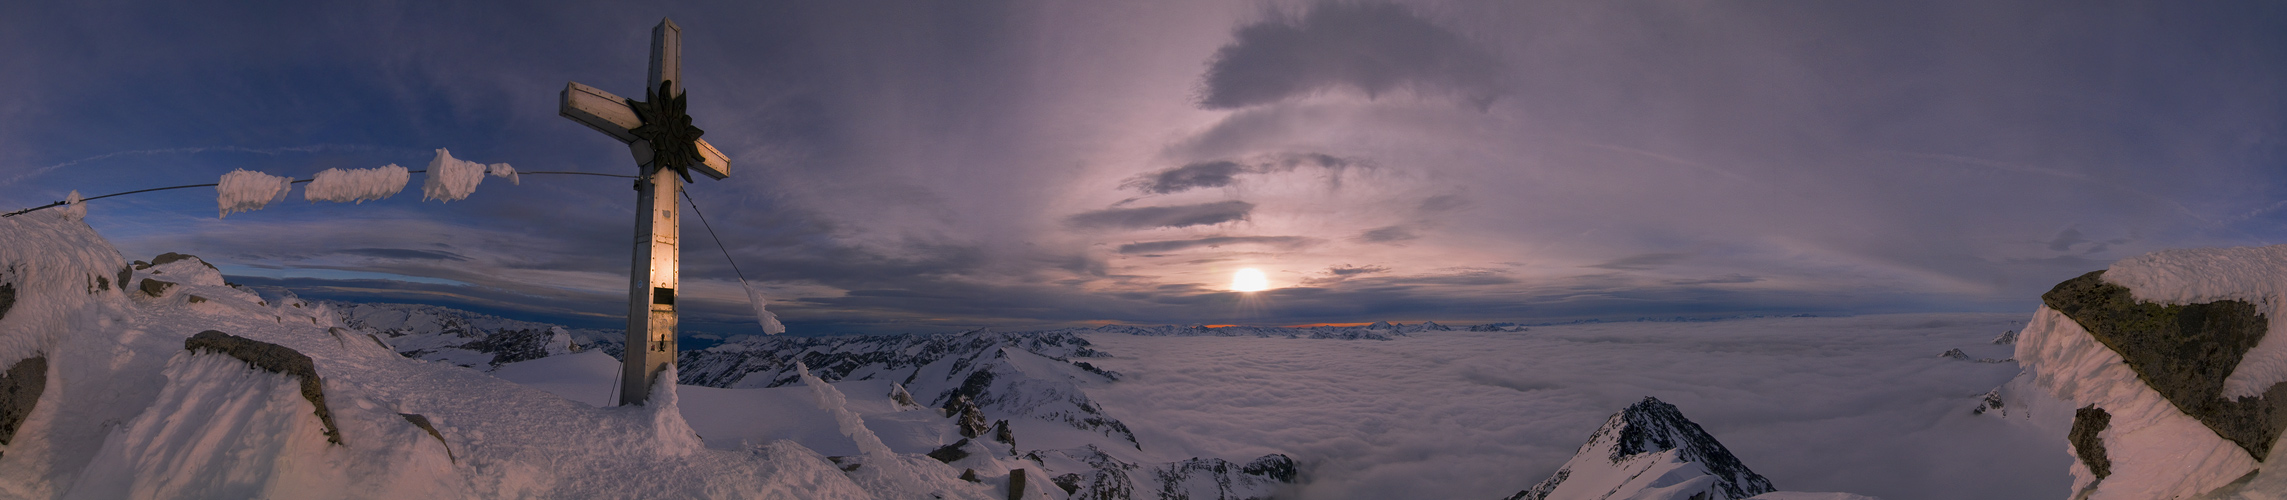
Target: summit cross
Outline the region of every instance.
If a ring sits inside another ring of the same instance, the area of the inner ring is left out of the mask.
[[[640,171],[635,187],[638,198],[627,327],[619,396],[620,405],[644,404],[658,374],[675,366],[678,319],[675,300],[679,279],[679,195],[692,170],[717,180],[728,177],[729,159],[703,139],[686,114],[680,69],[680,27],[665,18],[653,31],[646,101],[629,100],[573,81],[561,93],[560,114],[628,144]]]

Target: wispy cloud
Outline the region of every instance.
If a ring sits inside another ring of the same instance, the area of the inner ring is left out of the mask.
[[[1246,219],[1247,215],[1254,209],[1255,205],[1244,201],[1226,201],[1191,205],[1109,209],[1083,213],[1068,217],[1067,222],[1070,226],[1088,228],[1142,229],[1164,227],[1181,227],[1218,224]]]
[[[1140,254],[1175,251],[1199,248],[1212,248],[1230,245],[1258,245],[1281,249],[1294,249],[1320,241],[1314,238],[1291,236],[1219,236],[1195,239],[1154,241],[1125,244],[1118,247],[1118,252],[1124,254]]]

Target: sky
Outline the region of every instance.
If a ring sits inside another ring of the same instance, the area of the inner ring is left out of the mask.
[[[2286,244],[2287,6],[2265,2],[1515,2],[436,2],[10,2],[0,7],[0,199],[8,210],[82,195],[211,182],[237,168],[305,179],[326,168],[423,167],[440,147],[459,158],[532,170],[634,174],[625,146],[554,113],[567,81],[640,97],[653,25],[666,16],[682,27],[689,114],[734,164],[727,180],[700,179],[687,189],[743,275],[757,284],[793,334],[1013,329],[1117,323],[1274,325],[1433,320],[1451,324],[1938,311],[2030,311],[2054,283],[2157,248]],[[531,175],[514,184],[490,178],[462,202],[422,201],[417,189],[358,205],[304,201],[299,191],[263,210],[218,217],[211,188],[167,191],[92,201],[86,220],[133,260],[171,251],[199,255],[239,282],[325,299],[427,303],[592,328],[623,325],[635,199],[624,178]],[[758,334],[730,263],[701,226],[684,225],[682,309],[685,334]],[[1229,290],[1238,269],[1261,269],[1271,290]]]

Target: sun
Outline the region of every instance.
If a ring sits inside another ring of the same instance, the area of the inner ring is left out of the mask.
[[[1264,290],[1269,288],[1267,277],[1262,271],[1254,268],[1242,268],[1235,273],[1231,287],[1232,290],[1242,292],[1252,292]]]

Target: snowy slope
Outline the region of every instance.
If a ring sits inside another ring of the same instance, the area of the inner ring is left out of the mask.
[[[0,454],[0,498],[112,498],[127,496],[210,498],[585,498],[608,497],[748,498],[1001,498],[1005,487],[958,480],[950,467],[906,467],[920,480],[895,482],[844,468],[793,441],[744,444],[726,449],[706,447],[673,404],[603,409],[449,364],[410,359],[342,326],[327,308],[270,303],[253,293],[228,286],[196,259],[180,259],[131,272],[132,292],[115,286],[127,263],[84,224],[58,213],[35,213],[0,220],[0,288],[11,291],[0,314],[0,367],[15,367],[35,356],[48,361],[36,404]],[[240,360],[186,349],[185,338],[206,329],[285,347],[309,357],[342,442],[330,443],[299,379],[266,372]],[[655,389],[654,401],[673,402],[672,384]],[[896,459],[934,465],[928,458],[908,456]],[[174,285],[142,287],[146,277]]]

